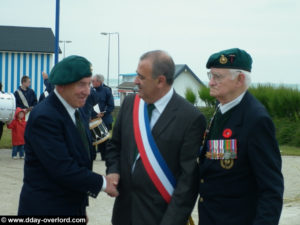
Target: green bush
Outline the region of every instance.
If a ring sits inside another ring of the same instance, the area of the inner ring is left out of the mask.
[[[209,122],[212,117],[215,110],[215,108],[213,107],[199,107],[199,110],[202,112],[206,119],[207,123]]]
[[[300,91],[294,88],[286,87],[282,85],[278,87],[275,87],[269,84],[265,85],[260,84],[255,87],[251,87],[249,90],[266,108],[272,117],[286,118],[298,120],[300,119]]]
[[[298,125],[296,129],[293,133],[293,137],[290,143],[288,143],[292,146],[300,147],[300,123],[298,123]]]
[[[198,92],[199,96],[200,99],[204,102],[207,107],[214,107],[216,103],[216,99],[214,97],[210,96],[210,92],[209,88],[205,86],[201,86],[201,87]]]
[[[269,113],[271,115],[272,115],[271,104],[271,96],[273,96],[273,89],[271,85],[264,85],[258,84],[258,86],[256,87],[251,87],[249,88],[249,92],[257,98],[265,107]]]
[[[300,147],[300,121],[290,120],[292,119],[286,118],[278,118],[278,117],[273,119],[276,129],[276,136],[279,144],[282,145],[286,145]]]
[[[186,88],[185,95],[186,100],[190,102],[191,104],[195,105],[197,100],[196,97],[196,96],[192,89],[190,88]]]

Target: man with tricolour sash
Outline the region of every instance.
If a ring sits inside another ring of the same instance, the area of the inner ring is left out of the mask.
[[[206,123],[205,119],[198,109],[189,103],[175,92],[172,86],[175,68],[172,58],[164,51],[157,50],[148,52],[141,56],[138,66],[135,82],[138,88],[138,93],[126,97],[122,105],[113,130],[113,135],[107,150],[107,176],[115,180],[120,195],[115,200],[112,219],[112,225],[186,225],[195,203],[197,197],[198,177],[197,156],[201,145]]]

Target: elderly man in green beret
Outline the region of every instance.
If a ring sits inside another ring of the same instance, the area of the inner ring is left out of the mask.
[[[96,198],[101,190],[106,192],[112,196],[117,196],[118,192],[113,182],[109,179],[92,171],[91,148],[91,140],[87,122],[83,118],[80,108],[84,105],[90,92],[91,74],[92,76],[91,64],[88,60],[80,56],[71,56],[64,59],[54,66],[50,74],[49,81],[55,86],[55,90],[43,101],[34,108],[30,115],[25,132],[25,148],[24,183],[21,191],[18,214],[20,215],[67,216],[86,216],[86,207],[88,204],[88,196]]]
[[[207,130],[201,151],[199,161],[200,168],[199,191],[200,196],[198,205],[199,225],[277,225],[281,214],[283,198],[283,178],[281,170],[281,156],[275,136],[275,129],[272,121],[264,106],[247,91],[251,81],[252,57],[245,51],[237,48],[233,48],[215,53],[208,60],[207,65],[210,90],[210,95],[216,98],[219,104]]]

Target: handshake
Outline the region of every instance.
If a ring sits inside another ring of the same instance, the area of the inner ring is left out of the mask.
[[[111,173],[113,174],[110,174],[105,177],[106,179],[106,189],[104,190],[109,196],[113,197],[117,197],[119,194],[118,189],[117,191],[117,187],[119,182],[120,177],[119,174],[115,173]]]

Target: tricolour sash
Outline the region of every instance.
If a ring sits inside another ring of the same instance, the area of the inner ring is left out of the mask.
[[[139,152],[144,166],[150,178],[161,195],[166,202],[169,203],[175,187],[176,181],[173,175],[159,151],[151,132],[148,115],[145,102],[137,95],[135,97],[133,112],[133,120],[134,134],[137,146]]]

